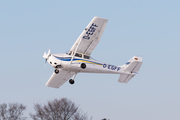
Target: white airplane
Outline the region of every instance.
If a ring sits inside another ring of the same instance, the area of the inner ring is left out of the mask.
[[[131,58],[128,62],[121,66],[117,66],[97,61],[90,57],[91,54],[94,49],[99,42],[108,21],[107,19],[96,17],[94,17],[76,41],[70,50],[70,52],[62,54],[50,54],[50,49],[46,55],[45,51],[43,56],[46,60],[51,65],[55,68],[54,72],[46,84],[46,86],[55,88],[59,88],[62,84],[63,85],[68,79],[70,84],[74,84],[74,80],[77,73],[105,73],[116,74],[120,74],[120,76],[118,82],[125,83],[126,83],[133,77],[137,74],[142,64],[142,58],[140,57],[135,56]]]

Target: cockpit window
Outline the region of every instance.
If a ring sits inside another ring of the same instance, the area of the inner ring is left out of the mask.
[[[85,60],[86,59],[90,59],[90,56],[86,55],[84,55]]]
[[[72,52],[69,52],[69,54],[70,56]]]
[[[71,52],[67,51],[66,54],[69,54]]]
[[[66,52],[67,55],[71,55],[72,53],[72,51],[70,51]]]
[[[76,53],[75,56],[78,57],[82,57],[82,54]]]

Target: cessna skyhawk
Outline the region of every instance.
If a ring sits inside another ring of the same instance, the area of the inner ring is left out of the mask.
[[[62,54],[50,54],[50,49],[46,55],[45,51],[43,56],[46,60],[51,65],[55,68],[54,72],[46,84],[46,86],[55,88],[59,88],[62,84],[63,85],[68,79],[70,84],[74,84],[74,80],[78,72],[79,73],[105,73],[116,74],[120,74],[120,76],[117,82],[126,83],[133,77],[137,74],[142,64],[142,57],[135,56],[131,58],[128,62],[121,66],[117,66],[100,62],[95,60],[90,56],[92,52],[95,48],[99,42],[108,21],[107,19],[96,17],[94,17],[76,41],[70,50],[70,52]]]

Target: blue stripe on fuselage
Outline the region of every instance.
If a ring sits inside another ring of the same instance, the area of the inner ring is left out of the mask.
[[[82,60],[86,62],[87,60],[87,62],[91,62],[95,64],[103,65],[104,64],[100,63],[88,60],[75,58],[74,57],[73,61]],[[71,61],[71,58],[73,57],[61,57],[53,56],[60,60],[65,61]]]

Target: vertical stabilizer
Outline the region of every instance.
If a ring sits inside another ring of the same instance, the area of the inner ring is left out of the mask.
[[[127,63],[122,66],[124,69],[123,68],[124,73],[121,74],[119,78],[118,82],[125,83],[129,82],[131,78],[135,76],[138,72],[142,64],[142,57],[140,57],[134,56],[134,57],[130,59]]]

